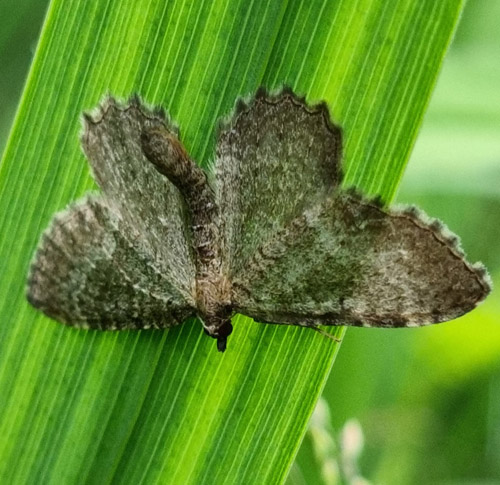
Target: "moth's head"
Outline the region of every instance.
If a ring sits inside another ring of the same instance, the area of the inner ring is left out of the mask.
[[[217,340],[217,347],[218,351],[223,352],[226,350],[227,342],[227,338],[232,332],[233,328],[230,319],[218,319],[211,322],[204,322],[204,329],[206,334]]]

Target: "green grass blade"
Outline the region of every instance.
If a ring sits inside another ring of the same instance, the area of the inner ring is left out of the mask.
[[[205,163],[213,156],[216,119],[230,112],[237,96],[253,92],[261,83],[271,88],[287,83],[311,100],[327,99],[334,118],[344,129],[346,182],[390,200],[399,181],[444,54],[462,6],[461,0],[380,2],[373,0],[346,1],[262,2],[255,0],[173,1],[52,0],[17,117],[0,168],[0,316],[0,475],[3,483],[277,483],[284,479],[299,445],[309,417],[334,360],[338,345],[307,329],[259,325],[243,317],[237,318],[227,353],[220,355],[195,321],[168,331],[105,333],[72,330],[52,322],[28,306],[23,295],[27,269],[40,234],[54,213],[93,186],[78,140],[80,111],[93,107],[107,90],[123,98],[137,91],[149,102],[164,105],[181,127],[183,141],[194,158]]]

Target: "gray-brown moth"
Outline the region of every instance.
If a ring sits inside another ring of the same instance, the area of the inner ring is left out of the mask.
[[[414,208],[403,210],[386,209],[354,192],[341,189],[341,130],[331,122],[326,104],[311,106],[288,89],[273,95],[262,89],[247,103],[239,102],[231,118],[220,124],[213,163],[204,171],[190,157],[179,140],[178,131],[161,109],[150,110],[135,96],[124,106],[108,96],[94,115],[84,115],[82,145],[102,194],[90,195],[56,215],[41,241],[29,273],[28,300],[50,317],[72,326],[97,329],[164,328],[180,324],[187,318],[198,315],[206,332],[217,340],[217,348],[224,352],[233,314],[241,313],[261,322],[306,326],[317,329],[321,325],[351,325],[371,327],[411,327],[451,320],[473,309],[491,290],[485,268],[467,263],[455,236]]]

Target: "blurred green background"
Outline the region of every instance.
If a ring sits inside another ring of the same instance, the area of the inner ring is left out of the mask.
[[[419,329],[389,331],[383,330],[349,329],[320,403],[288,480],[290,484],[371,483],[406,484],[500,484],[500,291],[495,290],[486,302],[474,312],[452,323]],[[485,262],[497,287],[500,285],[500,0],[471,0],[467,4],[456,36],[440,76],[407,170],[401,184],[397,202],[417,204],[428,213],[441,219],[460,237],[470,260]],[[0,0],[0,154],[4,147],[29,68],[47,5],[46,0]]]

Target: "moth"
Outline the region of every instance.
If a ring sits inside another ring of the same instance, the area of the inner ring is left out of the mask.
[[[218,351],[225,351],[233,314],[242,313],[260,322],[303,326],[319,330],[322,325],[351,325],[369,327],[412,327],[451,320],[473,309],[491,290],[485,267],[467,262],[456,238],[438,220],[431,220],[417,209],[388,209],[353,190],[342,189],[342,130],[332,122],[326,103],[311,105],[288,88],[273,94],[261,88],[250,100],[238,102],[232,116],[219,123],[214,161],[204,170],[193,161],[180,141],[178,129],[161,108],[149,109],[135,95],[125,105],[108,96],[93,114],[84,114],[82,145],[102,194],[90,194],[54,216],[49,228],[44,232],[29,273],[27,297],[31,304],[53,318],[71,326],[104,330],[165,328],[181,324],[189,317],[198,316],[206,333],[217,340]]]

